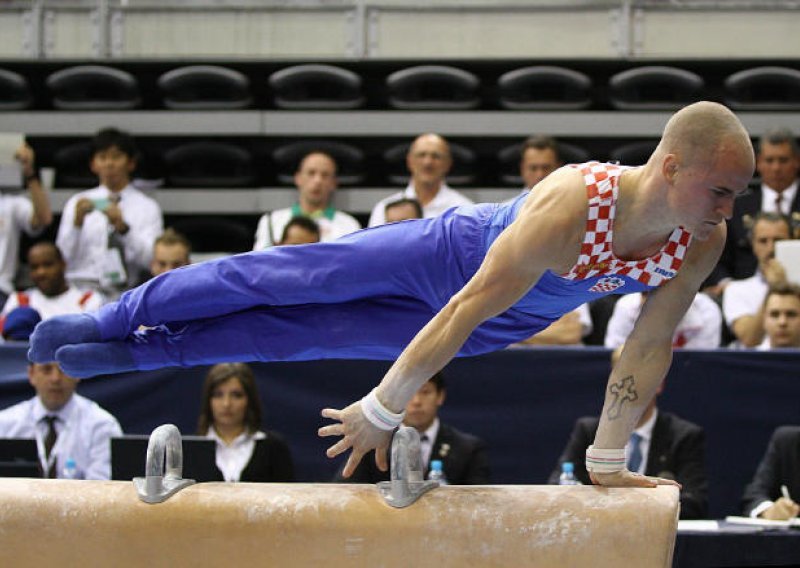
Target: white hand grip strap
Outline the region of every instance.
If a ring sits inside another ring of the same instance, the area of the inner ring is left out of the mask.
[[[591,444],[586,451],[586,469],[591,472],[606,473],[611,473],[624,470],[626,465],[625,449],[597,449]]]
[[[375,388],[369,394],[362,398],[360,402],[362,411],[367,419],[375,426],[379,429],[389,431],[393,430],[401,424],[405,414],[405,410],[400,413],[394,413],[387,409],[377,398]]]

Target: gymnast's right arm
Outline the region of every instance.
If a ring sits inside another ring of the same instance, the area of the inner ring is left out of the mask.
[[[547,269],[566,272],[577,258],[586,216],[586,196],[580,173],[574,170],[562,170],[552,177],[546,187],[540,187],[534,199],[529,199],[517,219],[497,238],[476,274],[414,338],[387,373],[374,393],[380,404],[393,413],[399,413],[422,384],[452,359],[475,328],[484,321],[505,311],[527,292]],[[358,401],[343,410],[325,409],[322,415],[340,422],[320,428],[320,436],[344,436],[327,450],[327,455],[332,458],[352,447],[352,452],[343,471],[345,478],[351,474],[365,452],[377,447],[376,460],[380,469],[386,470],[386,451],[390,438],[390,430],[379,431],[365,416]]]

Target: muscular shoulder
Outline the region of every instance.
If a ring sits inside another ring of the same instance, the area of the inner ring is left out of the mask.
[[[532,243],[539,243],[542,253],[552,261],[549,268],[560,270],[568,270],[574,263],[585,233],[588,205],[586,189],[582,174],[576,168],[564,167],[553,173],[535,187],[526,201],[515,223],[517,231],[525,235],[523,239],[527,248]]]

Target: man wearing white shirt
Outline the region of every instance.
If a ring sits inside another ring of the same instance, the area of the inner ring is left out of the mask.
[[[81,289],[99,289],[112,298],[137,281],[142,271],[149,271],[155,239],[164,231],[162,213],[158,203],[129,183],[136,164],[137,151],[133,140],[128,134],[112,128],[100,130],[93,140],[93,153],[90,166],[99,179],[100,185],[96,188],[78,193],[68,200],[63,211],[56,241],[67,263],[67,280]]]
[[[39,242],[29,249],[27,258],[31,279],[35,286],[25,291],[12,294],[6,302],[2,310],[2,318],[6,317],[11,311],[21,306],[29,306],[38,312],[42,320],[59,315],[80,313],[97,309],[102,305],[104,300],[101,294],[93,290],[82,291],[68,284],[65,278],[66,264],[57,246],[50,242]]]
[[[352,216],[331,206],[332,197],[337,185],[337,165],[333,157],[323,151],[315,151],[306,155],[300,162],[293,179],[298,191],[298,202],[291,207],[277,210],[263,215],[259,220],[255,237],[254,250],[260,250],[273,245],[280,244],[284,230],[292,218],[299,217],[306,217],[316,222],[320,230],[320,241],[324,242],[333,240],[361,229],[360,223]]]
[[[410,183],[404,191],[396,193],[380,201],[374,206],[369,221],[369,227],[385,224],[385,208],[387,204],[403,198],[416,199],[422,205],[424,218],[435,217],[453,207],[472,204],[471,200],[446,185],[445,178],[452,165],[452,159],[448,143],[443,137],[436,134],[428,133],[420,136],[414,140],[409,149],[406,159],[408,169],[411,174]]]
[[[800,349],[800,287],[792,284],[788,284],[769,289],[764,303],[764,318],[765,340],[758,346],[758,350],[788,349]]]
[[[673,347],[695,349],[714,349],[720,346],[722,330],[722,314],[718,305],[707,295],[703,293],[698,293],[684,316],[679,323],[673,336]],[[640,313],[646,297],[641,292],[622,296],[616,303],[607,327],[604,345],[609,348],[615,349],[623,345],[632,331]]]
[[[775,242],[790,238],[790,228],[786,217],[777,214],[762,212],[756,215],[751,231],[751,244],[753,252],[758,261],[758,270],[752,277],[730,282],[725,288],[722,299],[722,309],[727,324],[736,338],[737,346],[754,347],[763,341],[764,335],[763,301],[769,288],[786,284],[786,273],[781,263],[774,258]]]
[[[110,479],[110,438],[122,435],[122,430],[117,420],[93,401],[74,393],[78,380],[68,376],[54,363],[28,365],[29,381],[36,391],[35,397],[0,411],[0,438],[32,438],[37,440],[40,463],[45,477],[61,477],[65,462],[71,458],[75,462],[78,479]]]
[[[15,159],[20,162],[24,183],[28,190],[28,196],[0,193],[0,301],[4,302],[14,290],[13,282],[17,271],[20,237],[23,231],[30,236],[36,236],[52,222],[52,213],[48,196],[43,187],[36,172],[34,152],[30,146],[24,143],[15,154]]]

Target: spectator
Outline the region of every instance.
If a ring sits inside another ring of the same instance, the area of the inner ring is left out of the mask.
[[[751,246],[750,233],[748,220],[753,218],[760,212],[770,213],[792,217],[792,213],[800,213],[800,196],[797,191],[800,168],[800,151],[792,132],[784,128],[775,128],[766,132],[759,141],[757,151],[756,170],[761,179],[761,184],[751,188],[751,192],[736,200],[732,217],[728,223],[728,231],[725,248],[719,263],[707,282],[714,285],[710,290],[717,296],[721,296],[727,284],[734,279],[739,280],[752,276],[759,266],[758,258]]]
[[[110,438],[123,435],[117,420],[96,403],[75,393],[78,380],[68,376],[54,363],[28,365],[28,378],[36,393],[35,397],[17,404],[0,412],[0,437],[36,438],[44,477],[60,477],[67,459],[74,459],[79,479],[110,479]]]
[[[718,305],[707,294],[698,293],[678,325],[673,336],[673,348],[714,349],[720,346],[722,333],[722,314]],[[632,331],[640,313],[646,297],[646,293],[635,293],[621,297],[616,303],[606,331],[605,346],[613,349],[623,345]]]
[[[792,284],[787,284],[770,289],[765,300],[763,309],[765,337],[764,341],[758,346],[758,350],[787,349],[800,349],[800,287]]]
[[[663,381],[653,398],[645,409],[636,426],[626,447],[627,468],[634,473],[677,480],[682,486],[680,496],[680,519],[704,519],[708,513],[708,484],[705,465],[705,433],[701,427],[670,413],[660,411],[656,404],[656,398],[663,390]],[[599,422],[598,417],[582,417],[576,421],[566,447],[559,458],[558,464],[549,477],[549,483],[557,485],[562,463],[573,462],[575,477],[584,484],[591,484],[585,465],[585,450],[594,440]],[[618,348],[612,355],[612,366],[618,362],[622,348]]]
[[[0,299],[3,303],[14,290],[13,281],[15,277],[18,265],[20,234],[23,231],[30,236],[36,236],[52,223],[52,214],[49,199],[41,184],[35,168],[35,154],[30,146],[24,144],[15,152],[15,157],[20,163],[25,184],[30,197],[0,193]]]
[[[412,219],[416,219],[423,218],[423,213],[421,205],[416,199],[410,198],[401,198],[386,204],[384,211],[385,222],[389,223]]]
[[[308,244],[320,242],[321,238],[320,226],[314,220],[301,216],[291,218],[285,226],[282,233],[279,245],[289,245]]]
[[[440,371],[420,387],[406,407],[406,414],[402,424],[416,429],[420,433],[422,461],[426,479],[430,469],[430,460],[439,460],[443,461],[443,471],[448,483],[459,485],[473,485],[488,484],[490,480],[490,473],[486,443],[475,436],[461,431],[439,420],[438,413],[446,398],[446,390],[443,376]],[[380,471],[375,464],[374,452],[370,452],[362,460],[351,477],[343,478],[341,467],[334,480],[338,482],[374,483],[390,479],[390,473]]]
[[[272,431],[262,431],[262,409],[254,375],[250,367],[243,363],[221,363],[211,367],[204,382],[200,415],[198,423],[198,433],[216,441],[216,464],[219,471],[219,480],[231,482],[286,482],[294,480],[294,471],[289,447],[280,435]]]
[[[790,238],[790,225],[788,219],[778,214],[762,212],[756,215],[751,228],[751,244],[753,252],[758,260],[758,271],[751,277],[730,282],[726,287],[722,300],[723,313],[727,324],[736,338],[738,346],[754,347],[761,343],[764,337],[763,316],[763,304],[767,291],[770,287],[781,286],[786,283],[786,274],[782,265],[774,258],[775,242]]]
[[[333,240],[362,228],[359,222],[349,214],[335,209],[330,203],[337,184],[336,178],[337,164],[329,154],[319,151],[315,151],[308,154],[302,159],[294,176],[294,182],[298,191],[298,202],[290,208],[280,209],[263,215],[260,219],[256,230],[254,250],[260,250],[280,242],[285,227],[292,218],[302,216],[312,219],[319,225],[320,240],[324,242]]]
[[[153,249],[153,257],[150,266],[150,272],[153,277],[182,266],[190,265],[191,244],[185,236],[172,228],[167,228],[155,241]]]
[[[98,289],[111,299],[115,298],[128,286],[136,282],[142,271],[149,270],[155,240],[163,231],[162,213],[158,203],[130,184],[131,175],[135,168],[138,153],[134,141],[127,133],[111,128],[106,128],[97,133],[93,140],[93,152],[90,165],[92,172],[99,177],[100,186],[78,193],[68,200],[63,211],[57,237],[57,243],[67,263],[67,280],[81,290]]]
[[[411,175],[410,183],[404,191],[396,193],[380,201],[374,206],[369,221],[369,227],[385,224],[385,208],[387,204],[398,200],[404,197],[418,200],[422,207],[424,217],[434,217],[453,207],[471,204],[471,200],[447,186],[445,179],[452,165],[452,159],[447,141],[439,135],[429,133],[420,136],[414,140],[409,149],[406,159],[407,167]]]
[[[533,136],[524,141],[521,151],[520,171],[524,184],[525,190],[532,188],[549,174],[564,165],[559,153],[558,143],[554,138],[547,136]]]
[[[775,430],[770,440],[765,454],[758,466],[753,479],[746,488],[742,500],[743,513],[747,516],[772,520],[786,520],[796,517],[800,514],[800,505],[795,501],[800,493],[800,426],[782,426]],[[788,497],[781,494],[784,486],[788,489]]]
[[[38,312],[42,320],[58,315],[80,313],[97,309],[102,305],[104,300],[101,294],[91,290],[81,291],[67,283],[65,276],[66,264],[60,251],[56,245],[50,242],[40,242],[33,245],[28,251],[27,260],[33,287],[23,292],[18,292],[10,296],[3,307],[1,317],[4,321],[9,313],[21,306],[29,306]]]

